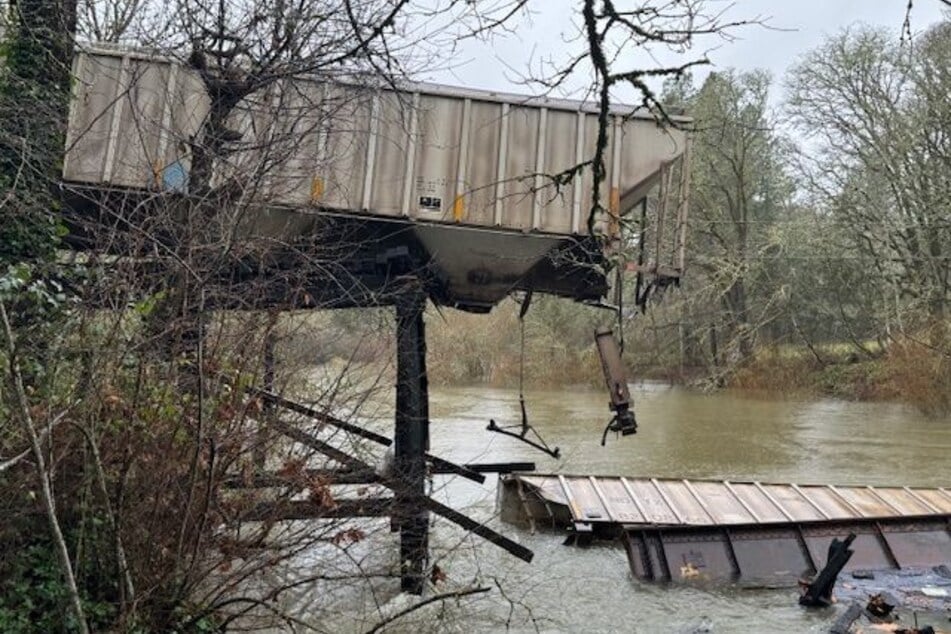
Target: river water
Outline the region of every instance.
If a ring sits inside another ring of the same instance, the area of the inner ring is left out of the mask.
[[[513,439],[486,431],[489,418],[501,425],[518,425],[520,414],[516,391],[476,387],[430,389],[431,452],[457,463],[535,460],[539,473],[721,479],[803,483],[935,486],[951,486],[951,419],[931,420],[912,408],[896,404],[752,396],[733,393],[701,394],[654,383],[632,386],[640,432],[624,438],[609,437],[605,448],[599,443],[609,416],[606,393],[584,387],[526,393],[529,420],[550,445],[561,447],[562,459],[555,460]],[[535,551],[533,563],[526,564],[440,518],[434,518],[431,536],[432,559],[448,577],[435,591],[482,585],[492,590],[459,602],[438,602],[395,621],[386,632],[577,632],[672,633],[827,632],[838,610],[806,611],[798,606],[795,588],[747,589],[736,586],[688,586],[645,583],[632,578],[621,544],[609,543],[583,548],[564,546],[562,532],[531,532],[498,520],[496,502],[497,476],[489,476],[483,486],[455,476],[437,475],[433,477],[433,497],[488,524]],[[288,596],[288,608],[323,632],[365,632],[381,620],[411,606],[418,599],[399,594],[397,582],[384,580],[342,597],[333,610],[318,617],[311,605],[321,597],[313,588]],[[396,537],[380,524],[375,535],[347,555],[392,570],[397,550]],[[377,408],[362,407],[362,421],[383,433],[392,433],[392,394],[378,394]],[[308,570],[328,565],[326,555],[312,551],[303,566]]]
[[[526,394],[529,418],[550,445],[561,447],[562,458],[556,461],[511,439],[484,430],[490,417],[502,425],[519,423],[518,397],[514,391],[483,388],[434,388],[431,395],[431,440],[433,453],[457,462],[535,460],[540,473],[728,479],[802,483],[940,486],[951,485],[951,420],[928,419],[912,408],[896,404],[789,398],[765,398],[732,393],[700,394],[664,385],[642,384],[634,391],[639,434],[618,439],[609,435],[606,447],[600,445],[601,432],[609,417],[605,393],[577,387]],[[485,598],[485,606],[471,616],[469,631],[498,631],[507,625],[514,631],[643,632],[826,632],[831,622],[830,612],[808,612],[797,606],[795,589],[702,588],[642,583],[632,578],[621,545],[603,545],[585,549],[563,546],[560,533],[532,533],[494,520],[493,526],[536,551],[533,564],[517,562],[489,544],[479,546],[475,561],[457,563],[447,571],[451,577],[464,578],[474,565],[483,576],[499,576],[503,589],[517,601],[509,621],[510,602]],[[483,519],[495,513],[495,477],[482,487],[458,478],[444,485],[436,479],[436,496]],[[439,528],[433,537],[439,549]]]

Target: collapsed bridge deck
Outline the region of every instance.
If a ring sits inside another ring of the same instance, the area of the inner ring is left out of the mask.
[[[502,481],[502,517],[508,521],[532,525],[549,525],[622,538],[634,576],[655,580],[706,578],[776,579],[797,577],[823,567],[830,538],[856,532],[855,553],[846,569],[898,569],[951,563],[951,493],[943,488],[844,486],[555,475],[512,475]]]

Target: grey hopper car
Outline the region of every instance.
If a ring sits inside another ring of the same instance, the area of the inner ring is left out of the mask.
[[[551,177],[593,157],[598,126],[596,109],[581,102],[532,98],[432,85],[406,85],[398,91],[331,84],[300,78],[277,81],[243,99],[227,121],[228,155],[215,163],[212,186],[240,185],[242,199],[260,211],[242,220],[239,231],[283,239],[315,233],[319,215],[374,228],[374,235],[388,234],[390,247],[405,239],[422,256],[438,283],[434,300],[472,310],[487,310],[515,288],[529,288],[591,301],[605,293],[602,248],[613,249],[612,240],[594,240],[587,221],[592,204],[592,169],[581,170],[556,187]],[[206,125],[210,101],[197,73],[171,59],[121,50],[91,49],[77,53],[63,179],[67,186],[172,196],[190,195],[191,158],[188,147]],[[682,130],[660,126],[650,115],[620,109],[611,113],[605,179],[599,191],[603,213],[593,222],[594,236],[616,237],[617,218],[635,210],[650,193],[651,238],[644,270],[677,277],[682,269],[686,200],[686,136]]]

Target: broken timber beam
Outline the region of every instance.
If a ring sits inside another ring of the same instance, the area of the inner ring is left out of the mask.
[[[515,472],[531,472],[536,470],[536,464],[533,462],[505,462],[501,463],[468,463],[464,465],[465,468],[478,473],[490,473],[509,474]],[[440,469],[434,466],[433,473],[444,473]]]
[[[467,530],[481,537],[526,562],[531,562],[534,555],[532,551],[488,527],[424,495],[419,502],[422,506]],[[280,420],[270,420],[266,423],[282,434],[302,444],[320,452],[334,460],[355,470],[370,469],[370,465],[338,449],[327,443]],[[380,481],[383,485],[392,490],[399,488],[402,484],[399,480],[383,477]]]
[[[309,480],[323,480],[329,485],[362,484],[371,484],[379,482],[379,475],[375,472],[350,469],[306,469],[300,474]],[[284,475],[279,472],[258,472],[247,476],[239,475],[229,476],[221,482],[224,487],[230,489],[243,489],[281,487],[292,486],[301,484],[298,479]]]
[[[844,540],[833,538],[828,550],[827,562],[825,566],[811,582],[804,585],[803,592],[799,599],[799,604],[808,607],[824,607],[832,604],[833,600],[832,596],[833,588],[839,574],[854,553],[849,547],[856,538],[856,533],[850,533]]]
[[[301,474],[308,479],[322,479],[329,485],[373,484],[380,482],[380,476],[374,471],[365,471],[349,469],[319,468],[303,469]],[[221,482],[225,488],[235,489],[272,488],[290,486],[301,483],[293,478],[274,471],[262,471],[246,475],[240,474],[228,476]],[[479,474],[490,473],[509,474],[515,472],[533,472],[537,466],[532,462],[510,462],[506,463],[470,463],[463,466]],[[434,468],[432,472],[436,474],[456,472]]]
[[[856,603],[852,603],[845,612],[838,617],[829,631],[830,634],[850,634],[852,626],[859,618],[863,616],[865,612],[861,606]]]
[[[266,403],[272,404],[328,425],[342,429],[357,436],[384,446],[390,446],[393,442],[390,438],[347,422],[290,400],[264,389],[249,386],[245,388],[247,394],[261,398]],[[462,465],[458,465],[432,455],[427,452],[426,457],[431,463],[435,473],[452,473],[466,478],[481,484],[485,482],[485,478],[481,473]]]
[[[393,511],[393,498],[366,498],[364,499],[336,499],[332,505],[316,503],[310,500],[293,500],[259,504],[240,514],[237,519],[241,521],[279,521],[321,519],[337,519],[355,517],[386,517]]]

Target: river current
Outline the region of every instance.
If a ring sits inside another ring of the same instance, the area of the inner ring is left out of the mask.
[[[515,440],[485,430],[489,418],[501,425],[519,424],[520,413],[516,391],[478,387],[432,388],[431,393],[431,452],[458,463],[535,460],[539,473],[743,480],[796,483],[937,486],[951,486],[951,419],[932,419],[904,405],[728,393],[702,394],[660,384],[633,385],[639,433],[619,439],[610,434],[605,447],[600,446],[601,433],[609,418],[606,393],[575,387],[526,393],[528,419],[551,446],[561,447],[562,457],[557,461]],[[496,501],[497,477],[490,475],[482,486],[460,478],[436,475],[433,480],[434,497],[487,523],[536,552],[533,563],[524,563],[436,518],[431,539],[433,558],[448,578],[448,588],[480,582],[492,591],[429,614],[424,622],[410,618],[385,631],[534,632],[718,633],[779,632],[827,632],[836,610],[808,611],[798,607],[795,588],[753,589],[730,586],[657,585],[633,579],[620,544],[602,544],[587,548],[564,546],[561,532],[532,532],[498,520]],[[375,599],[376,620],[413,602],[384,587]],[[392,412],[383,406],[374,427],[383,432],[392,429]],[[331,629],[361,631],[362,626],[343,614]],[[362,624],[375,622],[368,614]]]

